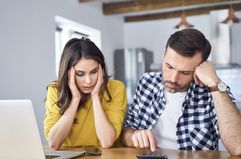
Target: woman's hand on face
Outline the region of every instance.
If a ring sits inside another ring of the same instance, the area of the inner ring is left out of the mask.
[[[101,65],[99,64],[98,72],[98,76],[97,81],[94,88],[91,93],[91,96],[98,95],[99,92],[102,84],[103,82],[103,71]]]
[[[68,73],[69,78],[68,80],[68,84],[72,94],[72,99],[79,99],[79,100],[81,99],[81,95],[79,89],[77,87],[75,79],[75,70],[72,66]]]

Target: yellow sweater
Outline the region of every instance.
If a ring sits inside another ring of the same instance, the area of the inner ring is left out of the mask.
[[[75,122],[73,123],[72,128],[70,133],[61,147],[78,146],[101,146],[96,134],[95,126],[94,121],[94,116],[92,106],[92,102],[90,98],[84,105],[84,106],[80,108],[76,114],[75,118]],[[116,142],[114,146],[120,145],[120,140],[119,139],[122,128],[126,110],[127,103],[125,87],[123,83],[119,81],[115,80],[109,80],[107,86],[112,97],[112,100],[109,102],[104,99],[109,99],[106,92],[104,93],[103,97],[100,97],[101,102],[104,110],[109,120],[115,128],[116,134]],[[44,128],[46,140],[48,138],[48,134],[53,125],[59,120],[61,116],[59,112],[60,108],[55,104],[54,104],[58,99],[57,93],[57,89],[56,85],[51,84],[48,88],[46,103],[46,111],[44,119]]]

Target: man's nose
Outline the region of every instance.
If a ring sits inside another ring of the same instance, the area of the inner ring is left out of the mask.
[[[170,81],[174,83],[175,82],[177,82],[179,74],[177,71],[174,71],[171,76],[171,77]]]

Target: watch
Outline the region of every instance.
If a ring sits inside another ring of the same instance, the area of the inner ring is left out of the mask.
[[[227,90],[227,85],[223,82],[221,81],[217,83],[217,85],[209,87],[208,86],[209,92],[219,91],[220,92],[226,92]]]

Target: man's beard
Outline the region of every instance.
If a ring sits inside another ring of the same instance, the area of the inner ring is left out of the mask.
[[[183,89],[177,82],[165,81],[164,80],[164,85],[166,90],[171,93],[182,92],[183,90]]]

